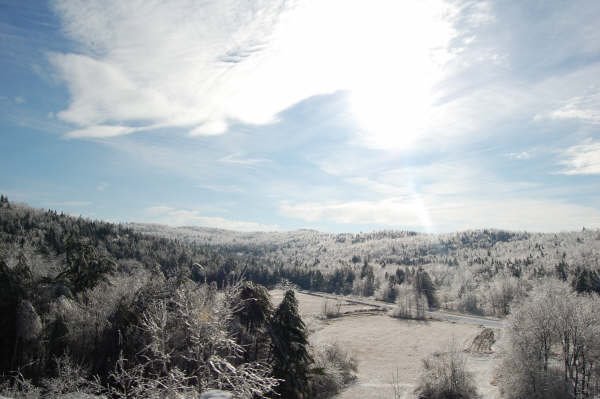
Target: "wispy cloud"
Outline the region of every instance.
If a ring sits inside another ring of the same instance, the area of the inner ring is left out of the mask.
[[[433,201],[429,198],[398,199],[392,198],[370,201],[361,201],[309,203],[281,203],[280,212],[285,216],[311,222],[331,222],[350,225],[354,224],[371,226],[375,224],[395,228],[408,228],[431,232],[443,232],[466,229],[493,227],[517,230],[540,231],[556,231],[568,229],[578,229],[583,226],[595,228],[600,228],[600,211],[594,208],[549,200],[539,200],[527,198],[477,199]]]
[[[280,212],[285,216],[311,222],[332,222],[340,224],[353,224],[399,226],[417,226],[428,231],[431,227],[427,214],[419,211],[423,208],[421,203],[415,198],[400,200],[393,198],[380,200],[366,201],[328,202],[294,203],[283,202],[280,206]]]
[[[233,220],[215,216],[206,216],[201,211],[189,209],[179,209],[168,206],[160,205],[146,208],[145,212],[148,218],[147,221],[165,224],[173,226],[196,226],[217,228],[241,231],[275,231],[280,230],[279,226],[248,221]]]
[[[564,105],[548,114],[548,117],[555,119],[574,119],[595,124],[600,124],[600,91],[599,91],[589,95],[574,97],[567,100]]]
[[[245,191],[240,187],[239,187],[231,185],[226,185],[204,184],[200,184],[196,187],[203,189],[215,192],[230,193],[242,193]]]
[[[507,158],[515,160],[527,160],[532,158],[533,154],[529,151],[523,151],[519,152],[515,152],[507,153],[506,156]]]
[[[155,125],[185,127],[195,134],[211,134],[224,132],[229,118],[252,122],[263,122],[269,119],[281,108],[261,110],[252,114],[245,113],[243,109],[256,109],[262,102],[254,101],[255,92],[247,92],[249,81],[256,66],[248,65],[246,61],[259,62],[257,55],[273,30],[284,7],[284,2],[255,1],[247,3],[228,1],[191,2],[186,1],[130,3],[97,1],[89,2],[57,0],[53,4],[64,25],[64,32],[78,44],[78,53],[51,53],[50,59],[60,78],[66,82],[72,97],[69,107],[57,115],[64,120],[81,127],[76,135],[80,137],[88,133],[94,136],[132,133],[138,127],[151,128]],[[117,130],[113,126],[124,127]]]
[[[32,26],[32,18],[10,18],[18,28],[9,32],[17,41],[8,43],[6,80],[13,76],[35,78],[38,85],[7,81],[0,114],[5,131],[12,132],[5,161],[10,171],[0,183],[25,181],[40,172],[39,180],[64,185],[64,196],[33,196],[39,204],[78,196],[84,190],[97,194],[93,209],[173,224],[193,224],[258,231],[283,226],[299,227],[301,222],[318,228],[351,229],[376,226],[407,227],[433,231],[485,226],[547,230],[597,222],[596,181],[599,174],[600,76],[600,2],[594,0],[537,2],[449,0],[400,1],[328,0],[218,0],[186,1],[51,0],[52,24]],[[150,198],[171,206],[152,209],[125,208]],[[104,178],[119,176],[122,183],[110,180],[112,196],[102,195]],[[55,140],[54,134],[34,136],[32,130],[61,134],[79,140]],[[18,45],[27,56],[13,63],[10,58]],[[66,160],[74,162],[67,179],[62,172]],[[28,161],[34,157],[51,168],[38,167]],[[45,40],[17,40],[32,35]],[[16,156],[27,147],[27,156]],[[176,193],[176,204],[168,201]]]
[[[595,175],[600,174],[600,141],[588,140],[580,144],[572,146],[562,152],[562,159],[560,162],[564,168],[561,173],[568,175]]]
[[[371,106],[385,96],[391,106],[424,109],[429,99],[416,97],[420,90],[427,91],[434,82],[429,77],[439,74],[439,67],[447,57],[445,48],[452,35],[449,22],[445,20],[444,13],[449,7],[440,0],[426,2],[404,3],[388,0],[373,5],[358,1],[298,2],[256,0],[245,2],[231,0],[198,2],[178,1],[166,3],[156,1],[140,2],[57,0],[52,3],[63,24],[65,34],[76,43],[77,53],[51,53],[50,60],[60,78],[67,84],[71,97],[70,105],[58,114],[59,118],[77,126],[71,137],[115,136],[159,127],[179,127],[195,135],[220,134],[227,130],[233,120],[256,125],[274,121],[279,113],[292,105],[312,96],[346,90],[351,92],[365,129],[387,137],[374,123],[381,116],[389,117]],[[405,112],[404,120],[418,112]],[[370,28],[356,30],[357,23]],[[399,47],[403,51],[389,51]]]
[[[243,154],[237,153],[233,153],[235,154],[230,154],[223,157],[219,159],[219,162],[231,164],[246,165],[244,166],[256,165],[261,163],[270,162],[270,160],[265,158],[258,158],[244,157]]]
[[[70,105],[57,116],[75,127],[68,137],[110,137],[176,126],[192,135],[214,135],[226,132],[233,122],[263,124],[276,121],[282,111],[310,96],[345,91],[349,99],[349,110],[356,125],[356,142],[363,146],[382,150],[423,148],[492,134],[494,128],[508,120],[528,120],[536,116],[543,118],[577,118],[598,123],[597,96],[583,96],[598,79],[598,67],[558,68],[574,57],[589,57],[599,51],[600,29],[575,28],[594,25],[594,2],[586,2],[586,7],[554,3],[553,12],[516,1],[501,7],[492,2],[447,2],[440,0],[417,2],[380,1],[375,5],[359,1],[297,2],[254,0],[245,3],[233,0],[192,2],[182,0],[166,3],[155,1],[143,2],[56,0],[53,5],[63,24],[65,33],[77,44],[77,53],[50,53],[50,61],[71,92]],[[549,26],[559,30],[551,48],[546,45]],[[539,42],[524,42],[521,37],[531,37]],[[542,58],[549,61],[543,65],[536,61]],[[369,29],[356,29],[357,23]]]
[[[72,130],[66,134],[66,137],[73,138],[105,138],[118,136],[131,133],[136,131],[137,129],[128,127],[120,126],[96,125],[90,125],[92,126],[87,126],[81,129]]]
[[[407,228],[431,232],[442,232],[462,229],[491,227],[537,231],[548,231],[579,228],[585,226],[595,227],[600,226],[600,211],[589,206],[573,203],[566,198],[564,189],[558,189],[550,193],[536,181],[520,181],[514,178],[508,179],[500,177],[494,171],[483,168],[478,159],[430,163],[422,166],[394,167],[387,169],[380,167],[370,178],[358,175],[343,177],[345,181],[356,186],[354,199],[330,199],[303,201],[289,199],[278,204],[281,215],[310,223],[333,223],[342,226],[382,226],[390,228]],[[549,219],[548,214],[559,215]]]

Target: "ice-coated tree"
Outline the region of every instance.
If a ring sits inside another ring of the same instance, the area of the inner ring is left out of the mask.
[[[419,295],[424,295],[427,299],[428,304],[429,308],[435,308],[439,306],[438,300],[436,294],[436,289],[428,273],[424,269],[420,267],[417,271],[415,278],[415,287]]]
[[[268,352],[269,344],[267,329],[268,322],[271,317],[273,310],[268,290],[264,286],[248,281],[244,281],[240,286],[238,294],[238,303],[234,310],[234,314],[237,318],[241,326],[238,339],[241,344],[246,347],[245,360],[257,360],[261,352]]]
[[[277,390],[281,397],[292,399],[307,397],[308,391],[309,368],[313,361],[308,351],[308,341],[304,323],[298,312],[298,304],[293,291],[288,289],[283,300],[275,312],[271,321],[271,330],[273,362],[273,372],[275,377],[281,380]]]

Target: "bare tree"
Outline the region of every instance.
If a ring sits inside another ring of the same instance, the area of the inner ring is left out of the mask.
[[[518,307],[511,317],[510,335],[511,339],[511,350],[505,360],[503,379],[503,389],[509,398],[589,398],[598,395],[600,350],[600,318],[597,311],[600,305],[600,297],[585,295],[578,296],[563,282],[548,282],[533,290],[528,300]],[[555,355],[555,348],[559,353]]]

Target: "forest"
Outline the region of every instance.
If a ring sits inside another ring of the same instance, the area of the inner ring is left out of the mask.
[[[371,298],[401,307],[410,298],[428,309],[499,318],[508,322],[509,347],[497,376],[502,393],[506,398],[592,398],[600,392],[600,319],[598,315],[600,286],[600,231],[585,229],[557,234],[482,230],[432,235],[399,230],[337,235],[308,230],[266,233],[242,233],[213,229],[137,224],[113,224],[15,204],[3,195],[0,200],[0,310],[3,322],[0,328],[0,394],[11,398],[61,397],[76,392],[110,398],[156,398],[195,397],[210,389],[222,389],[240,398],[266,397],[315,398],[332,396],[352,382],[357,365],[351,354],[339,346],[319,347],[309,344],[309,331],[299,313],[295,289]],[[478,397],[465,371],[463,387],[447,386],[440,376],[463,366],[451,358],[426,361],[418,395],[423,398]],[[281,304],[273,305],[268,290],[278,286],[287,290]]]

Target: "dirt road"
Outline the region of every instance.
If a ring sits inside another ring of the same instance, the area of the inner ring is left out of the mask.
[[[426,311],[426,318],[428,319],[481,326],[490,328],[501,329],[505,327],[505,322],[499,319],[472,315],[467,315],[438,310],[434,311]],[[392,310],[396,305],[367,298],[350,296],[346,296],[317,292],[299,290],[302,294],[315,296],[336,301],[345,301],[345,302],[378,308],[382,310]]]

